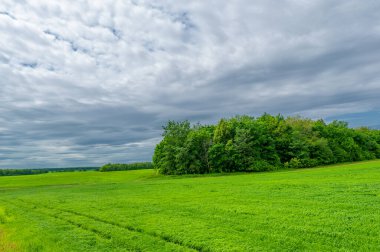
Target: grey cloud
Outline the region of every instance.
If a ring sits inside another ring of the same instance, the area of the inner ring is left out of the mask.
[[[16,18],[11,14],[5,11],[0,11],[0,15],[4,15],[10,18],[15,20]]]
[[[36,2],[4,0],[0,4],[0,147],[0,167],[30,167],[100,165],[106,162],[125,162],[150,160],[155,144],[160,140],[161,126],[169,119],[208,123],[215,122],[220,118],[244,113],[257,116],[265,112],[289,115],[299,114],[315,118],[346,119],[354,126],[368,122],[369,127],[379,125],[380,97],[379,73],[380,65],[380,21],[377,17],[380,10],[380,4],[375,1],[310,1],[292,0],[279,2],[264,0],[250,1],[242,0],[227,2],[221,5],[219,1],[194,2],[184,1],[84,1]]]

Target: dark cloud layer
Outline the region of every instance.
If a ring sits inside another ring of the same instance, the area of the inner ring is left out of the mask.
[[[221,5],[219,1],[123,1],[119,0],[60,2],[22,1],[2,0],[0,7],[0,167],[55,167],[85,165],[100,165],[106,162],[126,162],[150,160],[155,144],[160,141],[161,126],[169,119],[208,123],[215,122],[220,118],[240,114],[260,115],[265,112],[289,115],[299,114],[314,118],[349,120],[352,126],[366,125],[379,128],[380,98],[380,20],[377,16],[380,11],[380,3],[376,1],[306,1],[302,0],[272,1],[265,0],[249,1],[244,0],[230,1]]]

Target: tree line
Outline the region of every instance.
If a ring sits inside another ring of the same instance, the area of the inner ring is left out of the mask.
[[[281,115],[274,116],[269,114],[265,114],[257,118],[245,115],[221,120],[215,125],[203,125],[199,124],[191,125],[189,121],[169,121],[163,128],[162,141],[156,146],[153,157],[153,167],[163,174],[188,174],[201,173],[267,171],[285,168],[315,167],[315,166],[380,158],[380,130],[371,129],[366,127],[356,128],[349,128],[348,123],[341,121],[334,121],[326,124],[323,120],[314,120],[298,117],[285,117]]]
[[[77,171],[81,171],[96,170],[99,168],[97,167],[71,167],[67,168],[51,168],[31,169],[0,169],[0,176],[7,176],[26,175],[33,175],[46,173],[53,172],[64,172]]]
[[[112,164],[110,163],[106,164],[99,168],[99,171],[103,172],[114,171],[130,170],[147,169],[152,169],[153,167],[152,163],[150,162],[134,162],[136,163],[120,164]]]
[[[114,171],[130,170],[147,169],[152,169],[153,167],[152,162],[134,162],[136,163],[120,164],[113,164],[109,163],[104,165],[100,167],[80,167],[58,168],[50,168],[28,169],[0,169],[0,176],[7,176],[28,175],[33,175],[46,173],[53,172],[60,172],[81,171],[96,170],[101,172]]]

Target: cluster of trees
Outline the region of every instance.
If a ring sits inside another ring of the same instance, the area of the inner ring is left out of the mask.
[[[274,116],[265,114],[257,118],[249,116],[237,116],[230,119],[221,119],[217,125],[202,125],[198,124],[191,126],[189,121],[178,122],[170,121],[164,126],[163,139],[156,147],[153,158],[154,167],[162,174],[184,174],[247,171],[265,171],[283,168],[298,168],[380,158],[380,130],[370,129],[365,127],[353,129],[348,127],[347,122],[335,121],[328,124],[321,120],[314,120],[297,117],[289,117],[285,118],[281,115]]]
[[[153,168],[153,164],[150,162],[134,162],[136,163],[122,164],[111,164],[111,163],[104,165],[98,169],[102,172],[115,171],[130,170],[147,169],[151,169]]]
[[[137,163],[121,164],[107,164],[100,167],[80,167],[58,168],[52,168],[30,169],[0,169],[0,176],[4,176],[27,175],[31,175],[47,173],[52,172],[59,172],[80,171],[97,170],[102,172],[113,171],[129,170],[148,169],[152,169],[154,165],[150,162],[135,162]]]
[[[7,176],[26,175],[31,175],[47,173],[52,172],[62,172],[77,171],[81,171],[96,170],[99,168],[97,167],[72,167],[68,168],[52,168],[32,169],[0,169],[0,176]]]

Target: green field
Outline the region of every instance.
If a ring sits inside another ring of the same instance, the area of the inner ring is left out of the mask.
[[[125,171],[104,173],[94,171],[80,172],[52,173],[29,176],[0,177],[0,251],[266,251],[270,250],[281,251],[307,250],[312,251],[380,251],[380,160],[332,166],[328,167],[266,173],[205,175],[199,176],[168,176],[158,175],[152,170]]]

